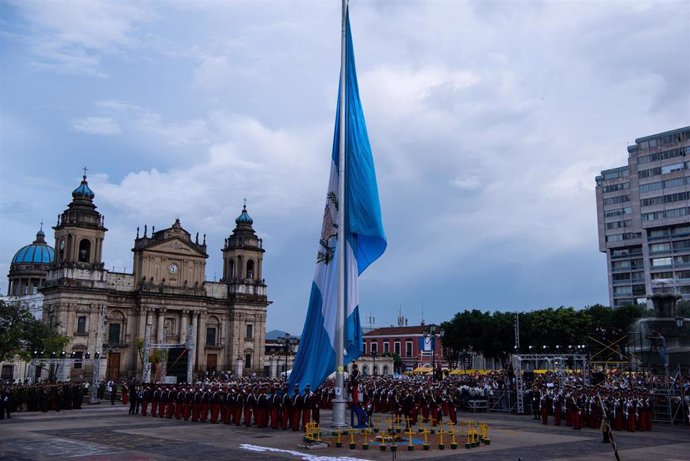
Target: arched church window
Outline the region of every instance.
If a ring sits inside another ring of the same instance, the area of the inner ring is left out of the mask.
[[[253,279],[254,275],[254,261],[252,260],[248,260],[247,263],[247,278],[249,279]]]
[[[89,262],[91,242],[87,239],[82,239],[79,244],[79,249],[78,262]]]
[[[243,273],[242,275],[241,271],[243,267],[243,260],[242,256],[238,256],[237,261],[237,278],[242,278]]]
[[[235,278],[235,265],[234,260],[231,259],[229,262],[228,273],[228,277],[232,279],[233,278]]]

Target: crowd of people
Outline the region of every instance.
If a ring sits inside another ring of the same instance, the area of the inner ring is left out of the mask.
[[[332,378],[313,390],[308,386],[301,394],[298,386],[290,390],[284,380],[255,377],[205,376],[190,384],[136,384],[132,379],[119,385],[113,381],[100,382],[97,394],[99,398],[110,398],[110,403],[114,405],[119,392],[122,404],[129,405],[129,414],[195,422],[300,431],[311,421],[319,422],[321,409],[331,409],[335,395],[335,386]],[[579,372],[526,374],[523,399],[525,411],[543,424],[566,425],[574,429],[600,428],[608,441],[608,430],[651,431],[657,388],[671,389],[676,408],[680,407],[687,423],[690,415],[690,377],[677,378],[643,373],[633,374],[615,371],[591,374],[589,381]],[[410,427],[421,422],[433,425],[449,421],[457,424],[458,411],[474,409],[469,403],[498,397],[515,402],[515,374],[506,369],[473,374],[434,376],[363,376],[356,372],[350,375],[348,399],[353,425],[371,424],[374,414],[384,418],[395,418]],[[55,384],[15,385],[0,389],[0,403],[8,416],[14,411],[55,411],[80,408],[88,387],[80,383],[59,383]]]
[[[13,384],[0,387],[0,419],[11,417],[11,413],[22,412],[42,412],[81,409],[84,396],[87,388],[83,383],[67,382],[59,383]]]

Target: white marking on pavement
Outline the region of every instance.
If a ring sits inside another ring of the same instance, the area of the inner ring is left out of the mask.
[[[343,457],[321,456],[308,454],[297,451],[281,449],[269,447],[265,447],[248,444],[241,444],[240,448],[251,451],[260,452],[271,452],[291,454],[306,461],[367,461],[361,458]]]

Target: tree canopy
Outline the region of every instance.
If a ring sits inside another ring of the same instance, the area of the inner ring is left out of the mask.
[[[520,343],[522,352],[526,352],[530,346],[536,351],[541,352],[545,349],[553,353],[557,345],[564,349],[569,346],[586,345],[590,351],[599,350],[602,346],[625,335],[634,321],[639,318],[653,315],[652,311],[642,306],[627,306],[613,309],[602,305],[595,305],[580,310],[570,307],[551,308],[519,313],[520,331]],[[514,351],[515,339],[514,329],[516,312],[485,312],[475,309],[457,313],[452,320],[444,323],[445,334],[443,344],[450,357],[455,357],[459,352],[472,350],[483,354],[487,357],[504,358]]]
[[[43,351],[47,353],[55,352],[59,354],[70,341],[70,337],[58,334],[56,328],[47,323],[35,318],[28,308],[18,303],[6,303],[0,299],[0,360],[8,360],[18,354],[25,359],[30,359],[32,350]]]

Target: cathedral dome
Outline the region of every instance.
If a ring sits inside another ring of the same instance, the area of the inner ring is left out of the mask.
[[[54,249],[45,242],[45,233],[40,229],[36,236],[36,240],[31,245],[27,245],[21,248],[15,255],[12,260],[12,264],[51,264],[54,260]]]
[[[235,220],[236,224],[247,224],[251,225],[253,224],[253,220],[249,215],[246,209],[246,204],[245,204],[241,213]]]
[[[77,198],[84,198],[92,200],[95,196],[94,192],[89,188],[87,180],[85,174],[81,183],[72,193],[72,197],[76,199]]]

